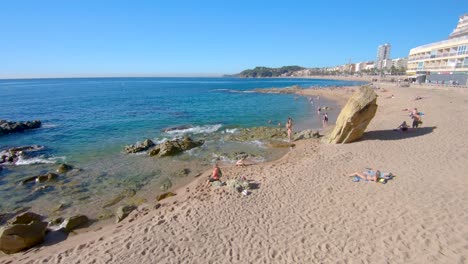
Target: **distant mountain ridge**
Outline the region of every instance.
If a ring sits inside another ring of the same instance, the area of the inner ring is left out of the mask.
[[[282,77],[291,76],[296,72],[301,71],[306,69],[306,68],[299,66],[284,66],[280,68],[274,68],[258,66],[253,69],[248,69],[243,71],[238,74],[232,75],[230,76],[245,78],[250,78],[273,77]]]

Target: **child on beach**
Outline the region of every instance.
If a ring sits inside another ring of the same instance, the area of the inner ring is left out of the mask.
[[[396,127],[398,128],[394,130],[397,131],[399,130],[403,132],[407,131],[409,127],[406,122],[405,120],[399,127]]]
[[[221,176],[222,176],[222,173],[217,163],[215,163],[213,167],[212,175],[211,176],[208,180],[206,184],[207,186],[211,183],[217,181],[219,181]]]
[[[245,162],[246,156],[245,156],[241,158],[236,162],[236,166],[246,166]]]

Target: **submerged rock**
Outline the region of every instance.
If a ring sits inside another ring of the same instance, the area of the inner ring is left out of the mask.
[[[20,182],[22,184],[27,184],[32,182],[36,182],[37,183],[53,181],[57,179],[59,175],[58,175],[54,173],[47,173],[47,174],[35,176],[29,177],[25,179]]]
[[[0,250],[5,253],[10,254],[18,252],[32,247],[42,242],[44,239],[47,223],[38,221],[34,221],[28,224],[17,224],[4,227],[0,231]]]
[[[32,121],[20,122],[15,122],[4,120],[0,120],[0,135],[8,134],[11,133],[22,132],[26,130],[31,129],[39,128],[41,125],[41,121],[37,120]]]
[[[171,156],[176,155],[184,151],[189,150],[193,148],[198,147],[204,144],[204,140],[196,141],[192,140],[190,137],[186,137],[183,139],[178,139],[170,141],[167,141],[160,144],[155,147],[149,152],[150,156],[155,156],[160,157]]]
[[[146,139],[143,143],[134,145],[126,146],[125,147],[125,152],[128,153],[136,153],[148,150],[151,147],[155,145],[154,142],[149,139]]]
[[[116,215],[116,223],[118,223],[120,222],[128,216],[132,211],[136,209],[136,206],[130,205],[124,205],[126,206],[121,206],[117,208],[115,215]]]
[[[225,137],[226,140],[243,141],[263,140],[274,139],[283,139],[287,138],[287,133],[285,129],[274,127],[255,127],[253,128],[244,128],[239,130],[238,133],[230,134]]]
[[[175,193],[171,192],[168,192],[161,194],[156,197],[157,202],[158,201],[162,201],[161,200],[177,195]]]
[[[166,178],[162,180],[160,188],[162,191],[166,191],[171,188],[173,184],[172,185],[172,181],[168,178]]]
[[[73,169],[73,167],[69,165],[65,164],[60,164],[56,171],[58,173],[62,174],[66,173],[71,170]]]
[[[89,220],[87,216],[83,215],[78,215],[68,218],[66,218],[62,223],[60,227],[64,229],[65,231],[70,232],[79,227],[89,222]]]
[[[342,143],[349,143],[358,140],[363,134],[365,130],[377,111],[377,103],[376,105],[377,95],[369,86],[362,86],[350,97],[347,103],[338,116],[335,127],[329,136],[324,139],[325,142],[337,144]]]
[[[128,197],[133,197],[136,193],[137,192],[133,189],[126,189],[110,200],[103,205],[103,208],[109,207],[114,205],[118,203],[124,199]]]
[[[316,138],[320,138],[321,136],[318,131],[314,131],[310,129],[306,129],[308,130],[304,130],[296,133],[295,132],[293,140],[295,141],[305,139]]]
[[[44,175],[41,175],[37,176],[36,181],[37,182],[39,182],[52,181],[57,179],[59,175],[58,175],[54,173],[48,173]]]

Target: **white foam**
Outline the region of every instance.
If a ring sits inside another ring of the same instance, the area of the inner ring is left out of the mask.
[[[48,128],[53,128],[58,127],[58,125],[50,123],[43,123],[42,125],[41,123],[41,128],[47,129]]]
[[[194,134],[211,133],[218,131],[222,126],[221,124],[217,124],[215,125],[195,126],[196,127],[186,128],[187,129],[174,130],[166,132],[167,134],[174,135]]]
[[[53,164],[57,162],[59,160],[65,160],[65,156],[59,157],[44,158],[42,157],[27,158],[25,159],[21,155],[15,163],[15,165],[19,166],[24,165],[43,164]]]
[[[225,133],[229,134],[233,134],[237,132],[239,129],[235,128],[233,129],[227,129],[226,128]]]

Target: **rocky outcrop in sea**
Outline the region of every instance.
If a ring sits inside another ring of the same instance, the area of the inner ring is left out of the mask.
[[[17,122],[4,120],[0,120],[0,135],[3,135],[13,133],[22,132],[26,130],[38,128],[41,126],[41,121],[39,120],[21,122]]]

